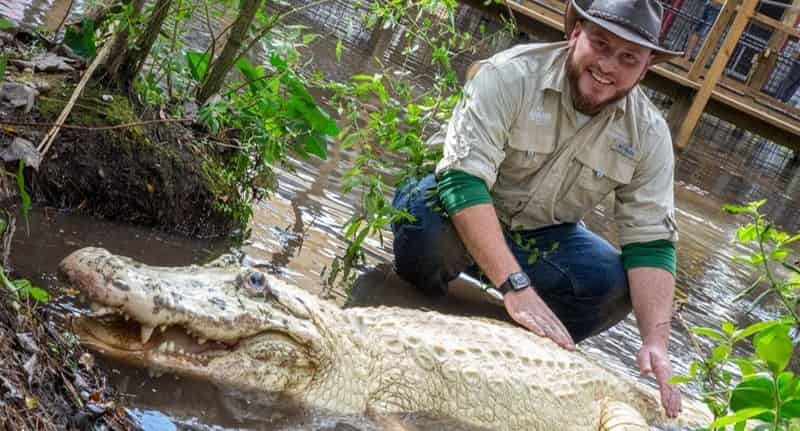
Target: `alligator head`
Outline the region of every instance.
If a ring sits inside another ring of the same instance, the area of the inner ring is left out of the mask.
[[[207,265],[172,268],[148,266],[98,248],[86,248],[74,252],[62,261],[60,268],[73,285],[92,301],[92,313],[73,320],[73,328],[85,345],[104,354],[139,366],[193,376],[234,386],[308,397],[315,391],[326,390],[323,380],[328,381],[341,368],[336,365],[337,357],[351,356],[353,351],[368,351],[368,346],[352,346],[347,356],[336,351],[358,339],[357,334],[346,334],[347,322],[342,322],[335,306],[312,299],[310,294],[254,269],[243,267],[234,256],[226,255]],[[362,399],[338,400],[337,411],[360,411],[364,408]],[[348,384],[362,385],[355,376],[348,376]],[[336,326],[336,335],[329,331]]]

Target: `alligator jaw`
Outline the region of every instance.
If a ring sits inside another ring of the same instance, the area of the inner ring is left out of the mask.
[[[122,313],[109,313],[107,309],[102,314],[98,313],[73,318],[71,324],[73,330],[80,338],[83,344],[123,361],[141,365],[141,363],[162,363],[177,360],[198,366],[206,366],[211,359],[230,353],[237,348],[238,342],[210,340],[192,335],[186,328],[176,325],[157,328],[142,324]]]

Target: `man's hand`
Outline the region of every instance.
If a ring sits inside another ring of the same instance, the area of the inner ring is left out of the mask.
[[[519,291],[511,291],[506,294],[503,299],[506,310],[514,320],[539,336],[549,338],[565,349],[574,350],[575,345],[570,335],[562,323],[540,297],[533,288],[526,288]]]
[[[645,341],[640,350],[637,358],[638,364],[643,375],[653,373],[660,389],[661,401],[667,416],[671,418],[676,418],[681,411],[681,394],[677,387],[668,383],[672,375],[672,370],[666,348],[662,343]]]

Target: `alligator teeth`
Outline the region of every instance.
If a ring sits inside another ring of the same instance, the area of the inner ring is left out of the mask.
[[[142,325],[141,328],[141,342],[142,344],[146,344],[149,340],[155,328],[156,327],[146,325]]]
[[[197,339],[198,343],[198,344],[202,345],[206,343],[207,341],[207,339],[205,338],[199,338]]]
[[[159,328],[162,333],[166,331],[167,327],[167,325],[161,325]]]
[[[170,352],[171,353],[175,351],[175,345],[174,341],[169,341],[166,346],[166,352]]]
[[[90,307],[92,311],[92,315],[96,317],[101,317],[110,315],[115,314],[119,312],[119,310],[115,308],[101,305],[96,303],[90,303]]]
[[[127,321],[130,319],[130,316],[126,314],[123,313],[124,316],[124,320]]]

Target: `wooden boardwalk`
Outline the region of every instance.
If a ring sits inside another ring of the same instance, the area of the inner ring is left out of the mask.
[[[778,49],[790,37],[797,38],[800,34],[794,27],[800,8],[800,0],[794,0],[795,8],[790,8],[781,22],[756,12],[757,0],[728,0],[724,4],[693,64],[686,64],[679,60],[653,67],[645,79],[645,84],[671,97],[674,101],[667,117],[673,136],[674,145],[679,152],[688,145],[693,131],[703,112],[709,113],[796,151],[800,151],[800,111],[760,91],[776,64],[775,55],[754,66],[747,80],[743,82],[723,76],[723,71],[747,23],[754,21],[775,31],[769,45],[773,50]],[[558,0],[505,0],[506,7],[513,11],[521,29],[535,33],[543,25],[563,33],[563,20],[565,3]],[[712,52],[719,42],[726,28],[727,34],[715,56]],[[702,66],[711,62],[710,67]]]

